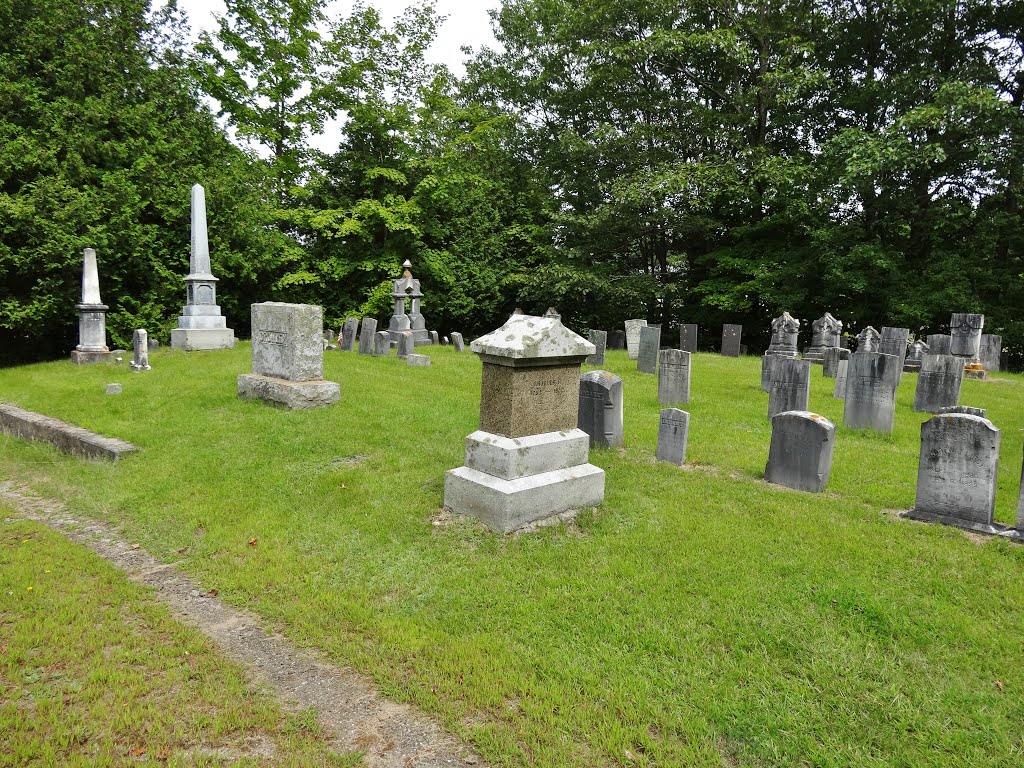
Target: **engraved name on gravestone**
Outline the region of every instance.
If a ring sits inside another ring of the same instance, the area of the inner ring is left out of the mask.
[[[798,336],[800,325],[800,320],[793,318],[788,311],[771,322],[772,334],[771,342],[766,354],[790,357],[796,357]]]
[[[586,364],[593,366],[603,366],[605,363],[605,353],[607,345],[607,332],[599,330],[590,330],[588,334],[588,339],[595,347],[595,352],[586,358]]]
[[[840,361],[848,360],[850,354],[849,350],[838,347],[828,347],[823,350],[822,367],[823,377],[835,379],[837,377]]]
[[[974,415],[953,413],[935,415],[921,426],[921,445],[915,506],[909,516],[921,519],[930,519],[993,533],[993,519],[996,491],[1000,438],[1000,431],[987,419]]]
[[[658,355],[660,349],[661,327],[641,327],[637,360],[637,370],[642,373],[653,375],[657,373]]]
[[[857,352],[879,352],[880,340],[880,334],[872,326],[868,326],[861,331],[857,337]]]
[[[684,324],[680,326],[680,349],[690,353],[696,353],[697,349],[697,336],[698,328],[697,324]]]
[[[1002,349],[1002,338],[1000,335],[986,334],[982,334],[980,340],[979,357],[982,365],[986,371],[993,372],[998,372],[1000,368]]]
[[[374,342],[377,326],[377,320],[374,318],[363,318],[359,332],[358,353],[362,355],[373,355]]]
[[[827,419],[817,414],[805,411],[791,411],[778,414],[772,418],[772,432],[769,455],[764,477],[767,482],[803,491],[820,492],[824,490],[829,480],[835,442],[835,425]]]
[[[915,392],[913,408],[917,412],[937,413],[944,408],[958,405],[964,373],[963,359],[952,355],[938,355],[924,354]]]
[[[934,354],[950,354],[951,342],[951,336],[948,334],[931,334],[926,337],[926,341],[929,353]]]
[[[378,357],[389,356],[391,351],[390,334],[386,331],[377,331],[374,335],[373,357]]]
[[[879,433],[890,434],[894,428],[895,396],[899,373],[899,357],[872,352],[856,352],[850,356],[848,363],[843,425],[854,428],[868,428]]]
[[[685,463],[687,450],[689,413],[675,408],[667,408],[660,411],[659,426],[656,454],[656,459],[679,466]]]
[[[771,378],[769,389],[768,417],[771,418],[780,413],[788,411],[807,411],[809,403],[810,373],[811,362],[784,357],[771,367]]]
[[[845,400],[846,393],[848,366],[849,358],[839,360],[836,376],[836,383],[833,392],[833,399]]]
[[[589,435],[591,447],[621,447],[623,443],[623,386],[621,378],[607,371],[591,371],[580,377],[580,384],[577,427]]]
[[[720,355],[725,356],[738,357],[740,354],[742,331],[742,325],[734,324],[723,324],[721,350]]]
[[[984,315],[980,314],[960,313],[952,313],[950,325],[951,335],[950,354],[973,360],[979,356],[981,336],[984,324]]]
[[[660,405],[688,404],[690,397],[690,381],[691,353],[682,350],[668,349],[660,352],[658,371],[658,401]]]
[[[812,342],[805,354],[804,358],[816,363],[823,363],[825,350],[839,347],[843,324],[826,311],[825,315],[812,323]]]
[[[634,360],[638,358],[641,328],[647,326],[647,321],[640,319],[625,320],[625,341],[629,359]]]

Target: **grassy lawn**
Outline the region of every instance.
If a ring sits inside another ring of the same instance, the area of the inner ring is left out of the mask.
[[[898,394],[897,429],[890,438],[840,428],[828,492],[814,495],[768,486],[762,479],[771,434],[758,359],[696,355],[693,364],[689,466],[682,469],[654,462],[658,414],[656,377],[638,374],[624,352],[610,352],[608,367],[625,379],[626,449],[591,451],[591,461],[607,470],[607,497],[600,511],[530,536],[501,537],[467,521],[439,519],[445,471],[462,463],[463,438],[477,427],[481,365],[474,355],[431,348],[432,368],[332,351],[325,354],[325,377],[342,383],[342,402],[325,410],[292,413],[237,399],[234,377],[249,370],[249,346],[222,353],[154,352],[149,374],[55,363],[0,371],[0,399],[139,444],[145,450],[116,466],[66,457],[47,447],[0,437],[0,473],[123,527],[126,536],[186,570],[231,603],[256,611],[293,640],[373,675],[386,695],[420,704],[499,766],[1017,766],[1024,762],[1024,667],[1024,547],[1001,540],[974,541],[957,530],[899,520],[892,514],[913,504],[921,415],[911,411],[916,375],[906,374]],[[997,519],[1013,522],[1024,438],[1024,377],[1001,375],[993,382],[965,381],[961,403],[984,407],[1003,435]],[[842,405],[816,366],[812,373],[811,408],[841,424]],[[125,384],[121,397],[102,394],[110,380]]]
[[[171,619],[167,610],[153,602],[144,590],[88,550],[33,522],[13,519],[0,507],[0,600],[0,766],[89,765],[213,766],[218,765],[355,766],[359,756],[338,756],[329,752],[314,716],[284,716],[270,697],[248,687],[241,673],[196,632]]]

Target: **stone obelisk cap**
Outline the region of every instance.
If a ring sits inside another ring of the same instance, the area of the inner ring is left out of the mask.
[[[513,367],[545,367],[565,365],[581,365],[585,358],[596,351],[595,345],[563,326],[559,318],[513,314],[502,327],[473,341],[470,346],[471,351],[479,354],[484,363]]]

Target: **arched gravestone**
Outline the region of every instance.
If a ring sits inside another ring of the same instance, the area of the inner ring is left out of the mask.
[[[773,332],[771,341],[766,354],[783,356],[792,358],[797,356],[797,343],[800,324],[800,320],[794,318],[786,311],[781,316],[772,321],[771,327]]]
[[[815,363],[820,363],[824,361],[827,349],[834,348],[839,348],[843,323],[826,311],[825,315],[812,323],[812,341],[803,358]],[[830,378],[835,378],[833,374]]]
[[[964,372],[963,359],[952,355],[937,355],[925,354],[922,359],[921,368],[916,387],[913,409],[918,412],[937,413],[943,408],[956,406],[959,400]]]
[[[972,414],[946,413],[934,416],[921,426],[921,444],[915,506],[906,516],[916,519],[939,522],[986,533],[1004,533],[1007,527],[993,524],[1000,442],[1000,431],[987,419]]]
[[[768,415],[769,419],[780,413],[787,411],[806,411],[809,404],[810,372],[810,361],[780,358],[779,362],[773,365],[769,393]]]
[[[691,357],[690,353],[680,350],[669,349],[660,351],[658,370],[658,400],[660,405],[688,404],[690,397],[690,373]]]
[[[849,357],[847,372],[844,411],[844,425],[853,428],[866,428],[885,434],[890,434],[894,428],[895,396],[900,369],[898,357],[872,352],[856,352]]]
[[[835,425],[823,416],[807,411],[790,411],[777,414],[772,419],[772,434],[768,461],[764,476],[767,482],[799,490],[818,492],[824,491],[829,479],[835,443]]]
[[[592,371],[580,376],[580,386],[577,427],[589,435],[591,447],[621,447],[623,443],[623,386],[621,378],[607,371]]]
[[[386,331],[377,331],[374,335],[373,357],[389,356],[391,348],[390,341],[390,334]]]
[[[647,325],[647,321],[642,319],[631,319],[625,321],[625,341],[629,359],[634,360],[638,359],[641,329]]]
[[[858,342],[856,352],[879,352],[880,341],[881,337],[877,330],[870,325],[861,331],[857,337]]]

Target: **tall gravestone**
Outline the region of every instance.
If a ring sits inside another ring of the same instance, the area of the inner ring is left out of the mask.
[[[883,326],[880,336],[878,351],[884,354],[890,354],[898,357],[900,361],[900,373],[902,374],[903,369],[907,355],[910,331],[909,328],[901,328],[887,327]]]
[[[872,326],[868,326],[861,331],[857,337],[858,342],[856,352],[879,352],[880,342],[880,334]]]
[[[136,329],[133,333],[133,360],[130,364],[131,371],[138,372],[151,370],[148,355],[148,332],[144,329]]]
[[[844,425],[853,428],[867,428],[883,434],[890,434],[894,428],[895,408],[895,394],[899,381],[899,357],[871,352],[856,352],[850,356],[848,363],[844,409]]]
[[[377,326],[377,319],[364,317],[362,320],[359,332],[358,351],[359,355],[373,355],[374,342]]]
[[[661,331],[660,327],[641,327],[637,359],[637,370],[642,373],[653,375],[657,373],[658,359],[660,344]]]
[[[964,372],[963,359],[950,355],[938,355],[924,354],[915,392],[914,411],[938,414],[943,408],[956,406],[959,400]]]
[[[921,445],[915,507],[907,516],[916,519],[940,522],[987,533],[999,533],[1006,529],[993,525],[1000,441],[1000,432],[988,419],[970,414],[950,413],[935,415],[921,425]]]
[[[919,339],[915,341],[911,344],[906,358],[904,362],[903,372],[920,372],[923,358],[924,355],[930,353],[928,346],[925,342]]]
[[[106,343],[105,316],[108,306],[103,304],[100,295],[97,260],[95,249],[85,248],[83,255],[82,289],[81,302],[75,306],[79,316],[79,343],[71,353],[71,361],[78,366],[113,361],[113,356]]]
[[[251,304],[252,332],[252,374],[238,375],[238,393],[240,397],[257,399],[293,410],[307,409],[330,405],[340,398],[339,383],[323,380],[322,307],[312,305],[275,302]]]
[[[930,354],[950,354],[952,337],[948,334],[929,334],[926,339]]]
[[[769,420],[780,413],[788,411],[807,411],[809,404],[810,372],[810,362],[791,358],[783,358],[771,368],[771,380],[769,386],[769,397],[768,414]]]
[[[824,363],[826,350],[833,348],[839,348],[843,323],[826,311],[825,315],[812,323],[812,341],[803,358],[815,363]]]
[[[837,370],[835,386],[833,392],[833,399],[845,400],[846,392],[849,358],[839,360]]]
[[[829,480],[834,450],[836,429],[833,423],[824,417],[808,411],[790,411],[777,414],[772,419],[772,433],[768,460],[764,476],[767,482],[803,491],[820,492],[824,490]]]
[[[794,318],[786,311],[780,316],[771,322],[772,333],[771,341],[766,354],[795,358],[797,354],[797,345],[800,321]]]
[[[354,350],[356,341],[358,334],[359,318],[351,317],[346,319],[343,325],[339,342],[339,351],[350,352]]]
[[[960,313],[952,313],[950,325],[951,335],[950,354],[963,358],[967,361],[973,361],[979,357],[981,336],[984,324],[984,315],[980,314]]]
[[[848,360],[850,354],[849,350],[839,347],[826,347],[823,352],[822,365],[823,377],[835,379],[838,373],[840,361]]]
[[[187,289],[186,303],[178,320],[178,328],[171,331],[171,347],[188,351],[226,349],[234,346],[235,338],[233,330],[226,327],[226,321],[216,300],[216,286],[218,279],[212,274],[207,229],[205,198],[205,189],[196,183],[191,190],[191,242],[190,273],[185,279]]]
[[[592,371],[580,376],[580,385],[577,427],[588,434],[591,447],[622,447],[624,438],[623,425],[623,386],[621,378],[607,371]]]
[[[696,353],[697,349],[697,334],[698,328],[697,324],[684,324],[680,326],[680,349],[690,353]]]
[[[414,346],[431,345],[431,338],[425,326],[425,320],[421,312],[420,303],[423,297],[420,281],[414,278],[411,271],[412,263],[407,259],[403,264],[403,275],[393,283],[392,297],[394,305],[388,331],[392,341],[398,342],[401,333],[412,332]]]
[[[742,334],[742,325],[734,324],[724,324],[723,328],[720,354],[724,356],[739,357],[740,353]]]
[[[595,347],[562,325],[559,319],[514,314],[501,328],[474,341],[470,347],[482,360],[480,429],[466,438],[465,465],[449,471],[445,477],[444,504],[455,512],[476,517],[492,528],[505,533],[560,513],[599,505],[604,499],[605,471],[588,463],[590,437],[578,427],[580,365]]]
[[[679,466],[685,465],[688,440],[688,426],[690,416],[688,412],[675,408],[665,408],[660,411],[658,438],[656,453],[656,459]]]
[[[590,330],[588,334],[588,339],[595,347],[595,352],[586,359],[587,365],[598,367],[605,365],[605,354],[607,346],[607,332],[599,330]]]
[[[1000,335],[986,334],[982,334],[980,339],[979,356],[982,365],[986,371],[993,372],[998,372],[1000,368],[1002,349],[1002,338]]]
[[[647,325],[647,321],[640,319],[625,320],[625,341],[629,359],[636,360],[639,354],[639,345],[641,333],[641,329]]]
[[[668,349],[660,351],[658,370],[658,401],[660,405],[688,404],[690,396],[690,376],[691,354],[682,350]]]
[[[789,358],[774,355],[766,354],[762,355],[761,376],[761,390],[767,394],[770,390],[770,385],[774,375],[774,369],[782,364],[782,361]]]

